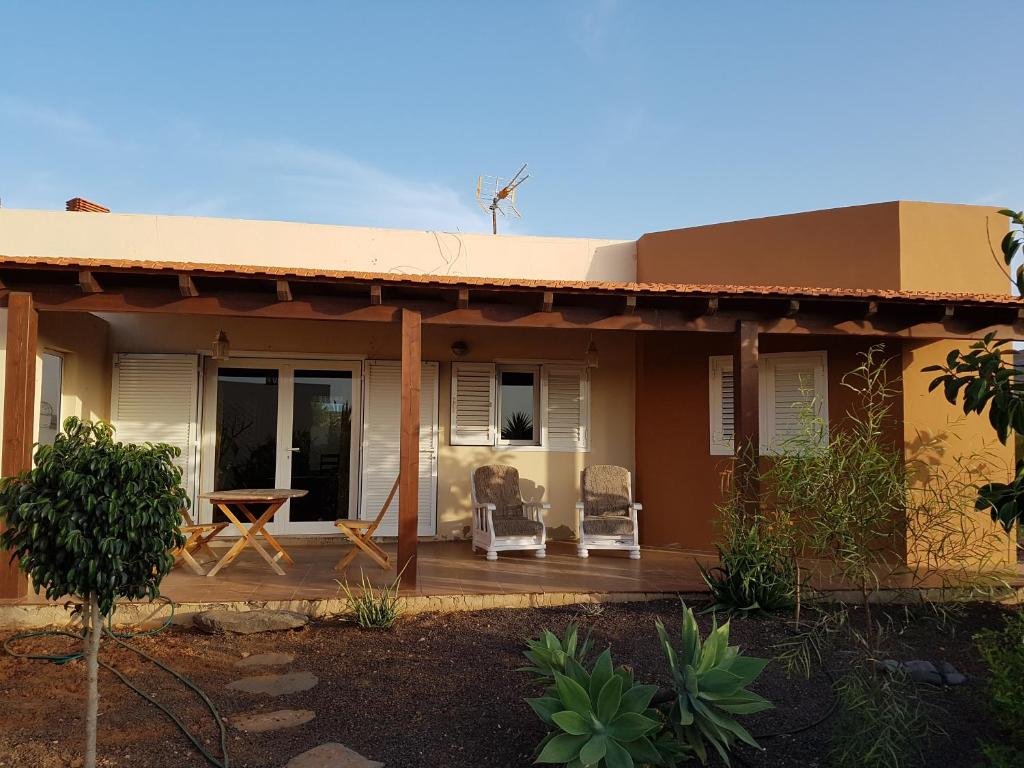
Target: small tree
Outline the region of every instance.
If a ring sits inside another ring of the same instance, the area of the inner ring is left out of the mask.
[[[108,423],[83,421],[71,416],[52,446],[40,445],[35,452],[35,469],[0,481],[0,517],[7,527],[0,536],[0,546],[9,550],[36,587],[50,599],[71,596],[81,599],[88,680],[85,767],[92,768],[96,765],[96,722],[98,703],[98,653],[103,619],[111,614],[118,598],[157,598],[161,579],[173,568],[171,550],[185,543],[179,530],[181,510],[189,504],[180,484],[181,472],[172,462],[181,451],[168,445],[125,445],[113,440],[113,429]]]

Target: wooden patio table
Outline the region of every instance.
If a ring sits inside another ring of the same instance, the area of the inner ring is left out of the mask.
[[[285,575],[285,571],[277,564],[279,559],[292,566],[294,562],[277,541],[265,528],[279,508],[290,499],[305,496],[308,491],[295,489],[237,489],[200,494],[200,498],[210,500],[239,530],[241,537],[206,575],[211,578],[227,565],[231,564],[247,546],[252,546],[278,575]],[[266,504],[266,509],[257,517],[248,507],[253,504]],[[271,556],[256,537],[260,535],[277,554]],[[236,510],[247,518],[251,526],[248,530],[236,514]]]

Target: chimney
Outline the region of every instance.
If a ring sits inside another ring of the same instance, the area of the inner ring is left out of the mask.
[[[109,213],[110,209],[85,199],[78,197],[66,201],[66,211],[73,212],[92,212]]]

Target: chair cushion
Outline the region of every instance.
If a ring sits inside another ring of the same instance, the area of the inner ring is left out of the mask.
[[[633,534],[633,520],[618,513],[610,515],[584,517],[582,525],[584,534],[591,535],[609,535],[616,536]]]
[[[494,519],[503,518],[516,518],[525,519],[524,511],[519,482],[519,471],[512,466],[496,464],[478,467],[473,473],[476,502],[483,504],[494,504],[496,508],[493,514]]]
[[[493,517],[493,531],[496,536],[539,536],[543,530],[543,526],[540,522],[523,517]]]
[[[607,465],[593,465],[583,470],[582,481],[582,492],[585,515],[597,517],[611,515],[628,515],[631,499],[630,478],[628,470],[622,467]]]

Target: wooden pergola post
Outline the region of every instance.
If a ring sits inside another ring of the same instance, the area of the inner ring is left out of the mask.
[[[749,515],[757,513],[759,492],[758,474],[759,434],[759,323],[752,320],[737,320],[736,327],[733,368],[734,422],[734,449],[735,457],[734,476],[735,488],[742,501],[745,512]]]
[[[8,297],[2,455],[0,459],[0,471],[3,477],[10,477],[32,468],[32,448],[35,436],[35,396],[37,341],[37,313],[34,307],[32,293],[12,292]],[[15,563],[10,562],[10,553],[0,550],[0,598],[21,598],[27,594],[27,580]]]
[[[421,313],[403,308],[400,314],[401,336],[401,395],[399,464],[400,468],[398,542],[398,568],[402,575],[402,586],[415,587],[417,574],[420,412],[422,350]]]

